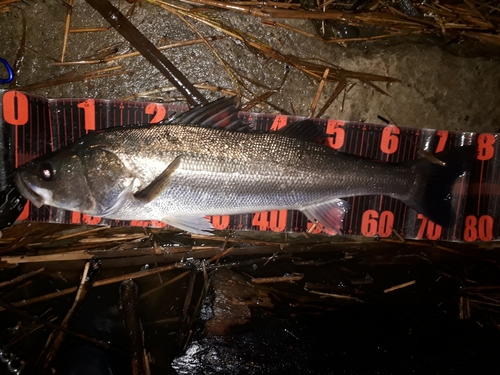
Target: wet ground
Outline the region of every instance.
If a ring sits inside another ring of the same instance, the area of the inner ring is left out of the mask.
[[[22,232],[4,232],[0,252],[9,256],[50,256],[67,251],[84,251],[75,261],[42,258],[42,262],[8,263],[2,258],[2,300],[12,303],[77,286],[87,257],[103,258],[98,280],[106,280],[117,275],[139,272],[182,261],[179,268],[137,279],[138,303],[152,374],[314,374],[400,374],[498,373],[500,362],[497,357],[500,342],[497,251],[494,245],[420,245],[379,243],[373,241],[349,244],[312,236],[300,250],[283,247],[283,238],[239,238],[236,242],[237,252],[221,258],[220,271],[186,259],[207,259],[229,247],[223,238],[218,242],[194,241],[175,235],[134,239],[110,255],[101,251],[124,241],[109,231],[102,234],[117,242],[111,246],[102,242],[58,243],[51,247],[43,245],[51,229],[26,226]],[[257,17],[211,10],[209,16],[258,38],[286,55],[319,60],[353,71],[388,76],[400,81],[375,84],[388,95],[357,79],[349,79],[347,87],[324,113],[323,117],[379,123],[378,115],[389,117],[402,126],[481,132],[499,132],[500,61],[497,47],[471,40],[439,35],[414,36],[367,43],[331,44],[280,27],[265,25]],[[133,50],[114,30],[70,33],[64,58],[67,65],[60,65],[67,9],[62,1],[50,0],[37,2],[29,0],[13,4],[7,12],[0,13],[0,55],[14,65],[19,55],[15,84],[1,88],[18,88],[49,97],[135,98],[159,101],[183,100],[165,79],[140,56],[100,63],[82,63]],[[129,349],[120,298],[119,280],[90,290],[70,321],[70,329],[111,344],[108,348],[68,335],[53,367],[64,374],[87,366],[113,367],[116,373],[131,373]],[[256,95],[269,94],[269,104],[252,109],[272,113],[279,107],[288,113],[307,116],[319,82],[285,62],[278,62],[207,25],[190,21],[201,35],[218,37],[210,44]],[[208,47],[200,42],[194,45],[168,49],[164,52],[192,83],[205,83],[219,90],[200,89],[209,100],[221,96],[220,90],[238,91],[239,86]],[[25,373],[35,373],[45,358],[41,355],[51,329],[11,311],[2,313],[0,345],[6,345],[28,364]],[[125,14],[133,8],[130,19],[156,46],[200,38],[182,19],[151,3],[119,4]],[[75,298],[72,293],[22,307],[30,313],[59,324]],[[75,0],[70,29],[109,27],[103,18],[85,2]],[[315,29],[309,20],[278,20],[314,35]],[[254,279],[295,274],[297,280],[261,284]],[[327,82],[316,107],[320,108],[334,90],[337,82]],[[214,246],[204,252],[171,250],[183,246]],[[12,278],[44,268],[34,275],[9,287]],[[203,287],[210,276],[214,286],[207,292]],[[0,364],[0,373],[8,373],[7,365]],[[110,373],[93,368],[86,373]],[[103,73],[91,73],[106,68],[117,68]],[[148,249],[138,255],[136,248],[143,246]],[[152,243],[168,248],[159,252]],[[18,249],[10,245],[24,241]],[[100,238],[92,233],[84,238]],[[245,307],[234,311],[229,306]]]

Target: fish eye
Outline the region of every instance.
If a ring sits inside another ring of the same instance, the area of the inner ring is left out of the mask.
[[[55,175],[55,169],[51,163],[45,162],[40,164],[39,168],[39,172],[42,179],[46,181],[49,181],[53,179]]]

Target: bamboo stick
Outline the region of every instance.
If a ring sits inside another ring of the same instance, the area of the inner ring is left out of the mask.
[[[86,0],[88,4],[98,11],[111,25],[118,32],[133,46],[177,88],[191,105],[204,104],[209,103],[204,97],[178,69],[156,48],[152,42],[148,39],[115,7],[107,0]]]

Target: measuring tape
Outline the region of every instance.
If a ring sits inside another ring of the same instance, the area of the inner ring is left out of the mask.
[[[315,119],[316,124],[326,133],[326,144],[336,150],[386,162],[397,162],[415,159],[420,148],[435,153],[451,148],[478,143],[478,159],[468,177],[457,179],[451,193],[452,206],[457,213],[455,225],[450,228],[442,228],[400,201],[386,196],[366,196],[345,198],[352,205],[344,220],[344,234],[386,238],[400,236],[409,239],[422,239],[448,241],[490,241],[500,239],[500,161],[498,140],[499,134],[479,134],[471,132],[457,132],[429,129],[421,129],[324,119]],[[0,91],[1,103],[0,141],[4,148],[4,171],[0,171],[0,176],[9,174],[17,167],[38,156],[68,145],[89,132],[120,125],[157,123],[188,108],[182,105],[112,100],[84,99],[51,99],[16,91]],[[256,230],[260,231],[329,233],[321,225],[312,223],[299,211],[282,210],[241,215],[214,216],[209,218],[217,230]],[[120,221],[106,219],[46,206],[37,208],[27,203],[18,220],[74,224],[155,227],[165,227],[164,223],[156,221]],[[258,131],[273,131],[301,118],[291,116],[260,114],[240,112],[240,116]]]

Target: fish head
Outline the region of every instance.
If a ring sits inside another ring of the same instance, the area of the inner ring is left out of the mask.
[[[117,205],[123,203],[123,192],[129,190],[133,183],[133,178],[115,153],[100,147],[69,147],[40,157],[31,161],[17,169],[15,173],[15,180],[17,187],[23,196],[29,200],[37,207],[47,205],[97,216],[102,216],[118,208]]]

